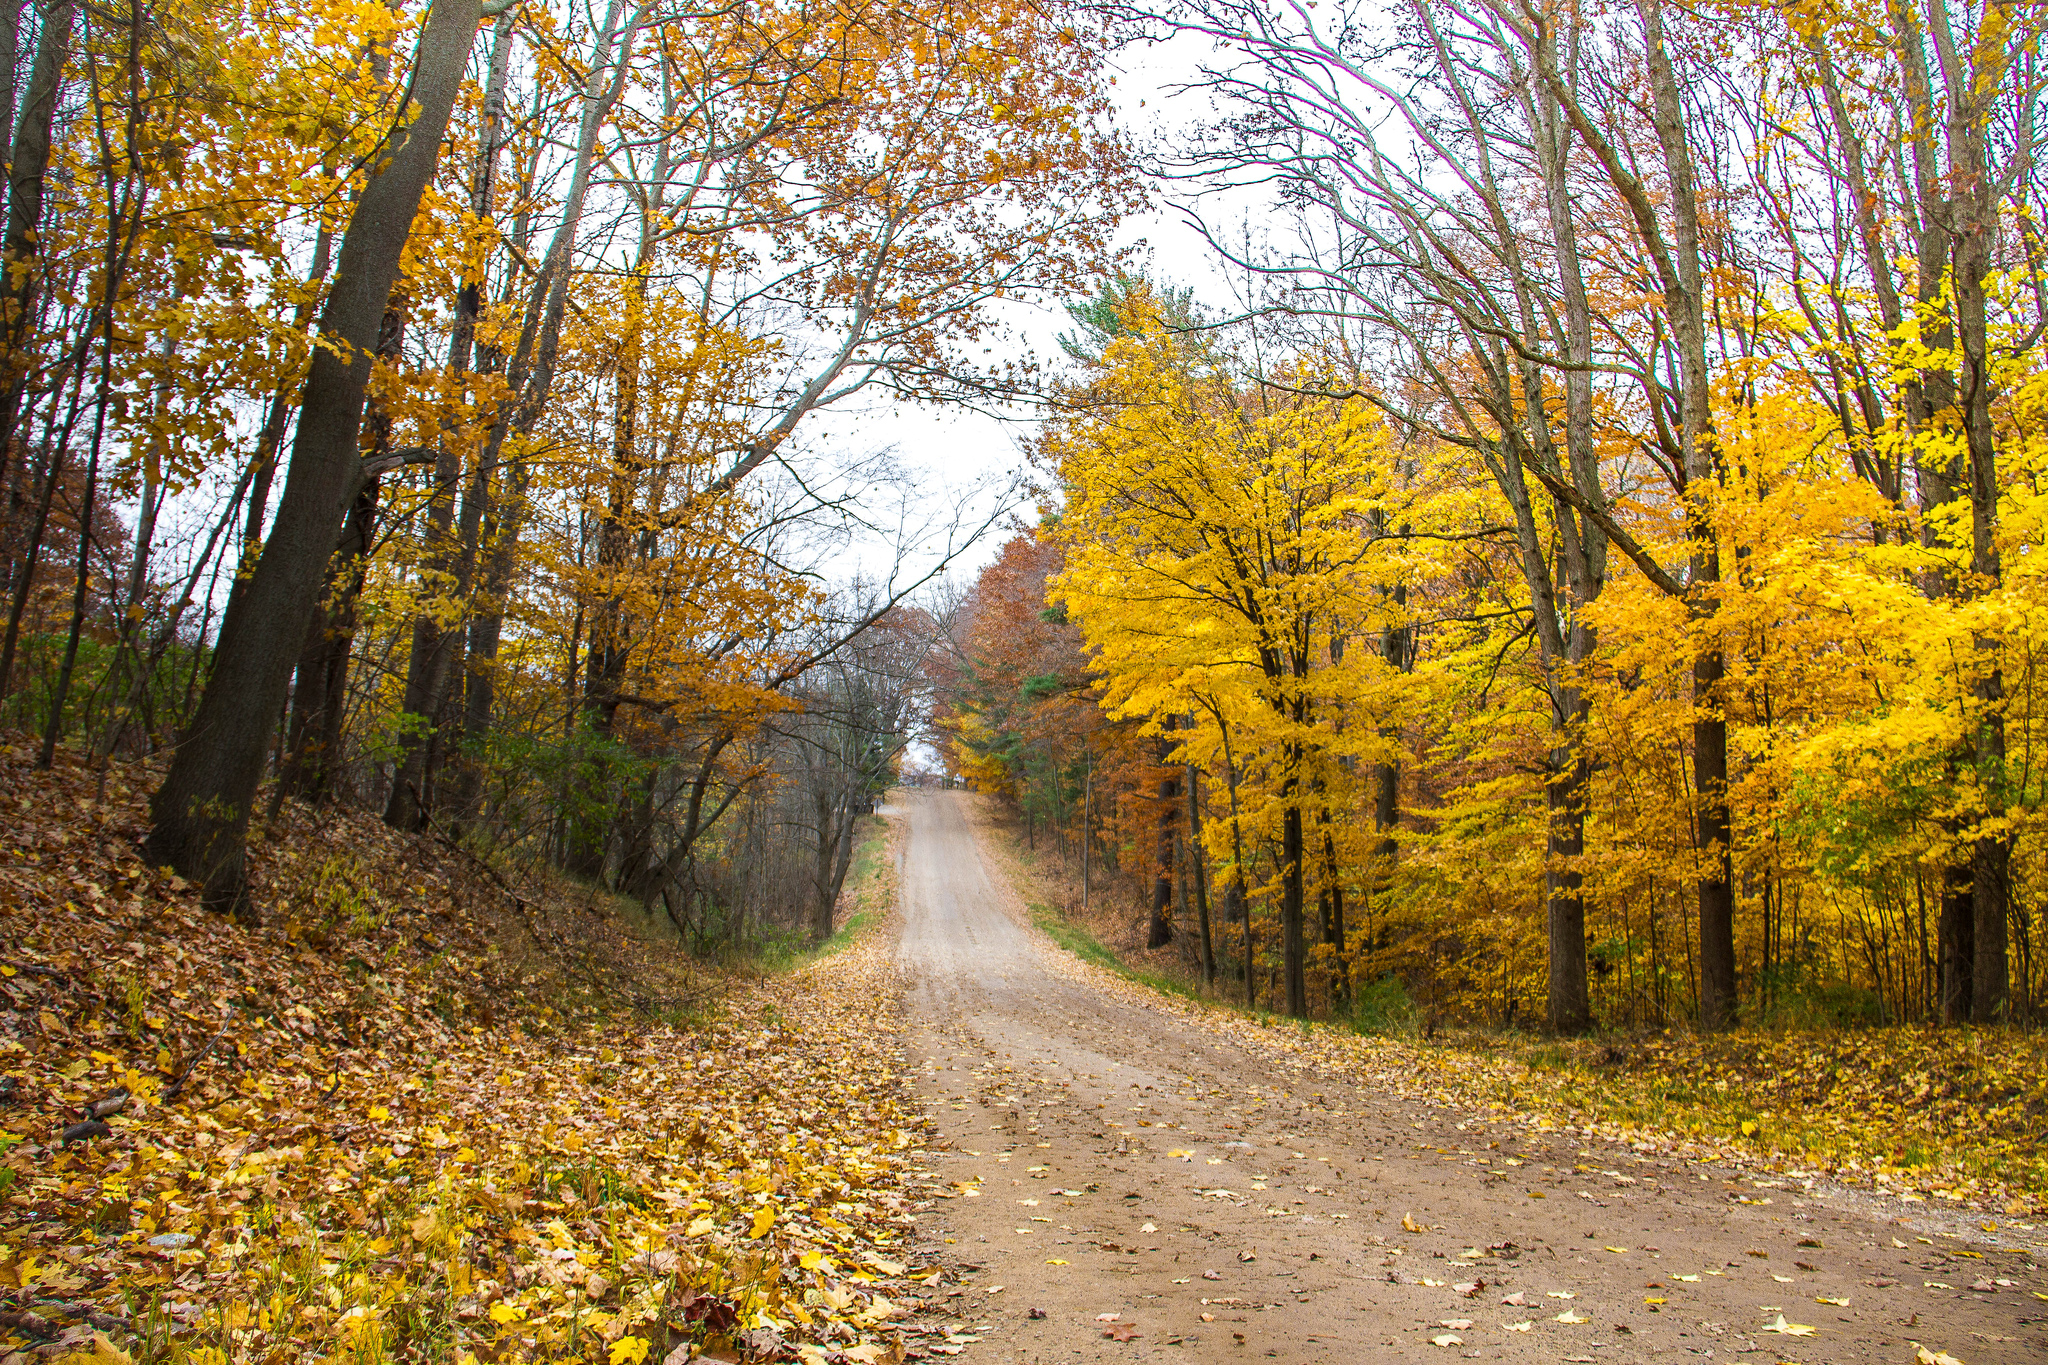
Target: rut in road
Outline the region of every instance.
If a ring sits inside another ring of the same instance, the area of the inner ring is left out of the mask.
[[[921,1253],[972,1270],[956,1289],[939,1288],[904,1340],[916,1353],[1034,1362],[1168,1359],[1617,1361],[1719,1359],[1907,1363],[1919,1341],[1976,1365],[2048,1360],[2048,1335],[2034,1316],[2044,1284],[2028,1248],[1974,1249],[1766,1179],[1731,1181],[1727,1170],[1403,1099],[1254,1047],[1176,1011],[1152,1007],[1027,929],[1020,897],[970,820],[973,798],[958,792],[896,793],[901,889],[899,958],[920,1095],[943,1135],[913,1236]]]

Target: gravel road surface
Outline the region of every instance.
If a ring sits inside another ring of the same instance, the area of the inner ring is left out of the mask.
[[[1259,1050],[1104,981],[1029,927],[1023,904],[963,792],[901,792],[894,799],[902,892],[899,955],[920,1092],[942,1135],[916,1210],[915,1244],[925,1257],[960,1269],[936,1283],[905,1339],[928,1358],[1025,1362],[1276,1359],[1291,1362],[1382,1360],[1913,1362],[1918,1342],[1972,1365],[2048,1362],[2048,1281],[2037,1268],[2041,1248],[1966,1235],[1970,1221],[1932,1221],[1865,1196],[1834,1199],[1779,1176],[1742,1173],[1395,1097]]]

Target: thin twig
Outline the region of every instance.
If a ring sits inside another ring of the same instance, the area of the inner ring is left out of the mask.
[[[177,1098],[199,1066],[214,1049],[232,1024],[237,1006],[231,1003],[228,1007],[228,1016],[216,1033],[163,1093],[164,1100],[168,1101]]]

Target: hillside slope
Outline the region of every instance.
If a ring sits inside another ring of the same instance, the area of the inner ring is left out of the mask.
[[[0,1139],[0,1356],[159,1360],[658,1360],[710,1356],[877,1360],[901,1355],[885,1327],[904,1295],[900,1189],[917,1147],[919,1122],[901,1087],[886,962],[877,935],[791,974],[715,976],[623,928],[602,903],[566,884],[512,881],[450,845],[399,835],[358,812],[286,810],[253,851],[261,924],[239,924],[200,909],[192,888],[139,862],[147,773],[33,772],[20,743],[0,753]]]

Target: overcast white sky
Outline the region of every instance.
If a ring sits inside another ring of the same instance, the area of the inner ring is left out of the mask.
[[[1009,472],[1025,465],[1022,445],[1036,427],[1027,412],[1007,421],[966,410],[941,410],[880,402],[855,411],[818,415],[808,439],[813,449],[861,451],[891,445],[923,491],[933,500],[957,501],[977,484],[1005,482]],[[1207,41],[1183,36],[1165,44],[1137,48],[1123,55],[1114,94],[1119,124],[1142,144],[1174,140],[1179,130],[1210,115],[1210,101],[1200,93],[1174,93],[1172,85],[1191,76],[1208,48]],[[1196,287],[1198,297],[1222,301],[1230,296],[1215,256],[1196,230],[1158,199],[1152,211],[1125,223],[1120,244],[1134,251],[1134,264],[1158,280]],[[1020,346],[1047,361],[1058,359],[1057,335],[1073,327],[1060,304],[1048,300],[1014,307],[1011,320]],[[955,562],[954,578],[969,579],[992,558],[1005,537],[996,534]],[[888,551],[878,545],[859,556],[859,571],[872,574],[887,568]]]

